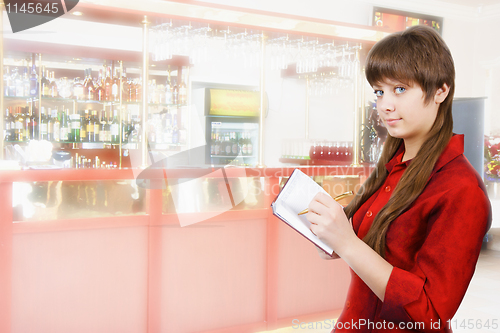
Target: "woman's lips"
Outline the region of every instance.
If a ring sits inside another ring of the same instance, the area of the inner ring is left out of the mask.
[[[402,119],[387,119],[386,122],[388,126],[392,126],[394,125]]]

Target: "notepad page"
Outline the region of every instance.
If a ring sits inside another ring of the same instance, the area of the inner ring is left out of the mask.
[[[289,179],[280,195],[280,199],[285,207],[296,214],[307,208],[311,201],[318,192],[329,194],[312,179],[301,171],[299,170],[295,170]]]
[[[307,220],[306,215],[296,215],[301,211],[305,209],[316,194],[319,192],[328,193],[308,176],[299,170],[295,170],[280,194],[280,196],[275,205],[275,212],[282,217],[288,224],[329,253],[333,253],[333,250],[310,231],[310,222]]]

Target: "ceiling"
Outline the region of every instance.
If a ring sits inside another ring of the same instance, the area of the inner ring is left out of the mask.
[[[477,8],[477,7],[484,6],[495,5],[500,4],[500,0],[440,0],[440,1],[454,4],[459,5]]]

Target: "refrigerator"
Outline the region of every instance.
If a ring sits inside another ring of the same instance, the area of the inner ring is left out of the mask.
[[[464,134],[464,154],[482,178],[484,175],[484,108],[485,98],[480,97],[478,98],[454,98],[452,108],[453,116],[453,132],[457,134]]]
[[[206,164],[218,166],[232,165],[235,166],[256,166],[258,162],[260,97],[260,91],[229,89],[224,89],[204,88],[205,139],[207,143],[205,147],[205,160]]]

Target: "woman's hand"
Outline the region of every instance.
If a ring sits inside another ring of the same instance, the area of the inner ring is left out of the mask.
[[[348,220],[343,210],[343,207],[331,197],[323,193],[318,193],[312,200],[308,207],[309,211],[306,216],[311,223],[310,230],[321,240],[327,244],[341,257],[343,252],[355,238],[357,239],[351,224]]]

